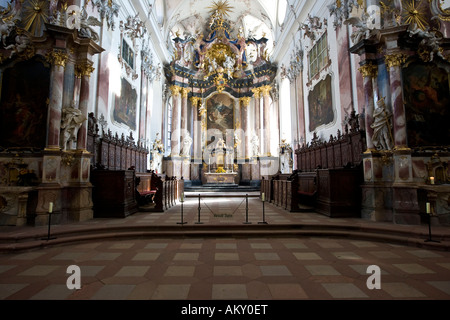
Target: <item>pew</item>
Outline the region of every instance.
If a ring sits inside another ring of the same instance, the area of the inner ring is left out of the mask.
[[[350,217],[361,216],[361,186],[363,182],[362,153],[366,149],[365,132],[360,129],[357,115],[352,111],[343,135],[338,129],[337,137],[330,136],[329,141],[321,141],[315,132],[311,144],[304,145],[296,150],[297,170],[290,176],[280,174],[264,177],[261,187],[261,192],[270,193],[274,204],[292,212],[313,211],[332,217]]]

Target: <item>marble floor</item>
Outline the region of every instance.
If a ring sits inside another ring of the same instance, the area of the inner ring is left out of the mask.
[[[107,238],[0,254],[0,300],[149,300],[206,301],[249,300],[255,301],[294,300],[450,300],[450,251],[433,250],[381,241],[370,241],[343,237],[273,236],[265,233],[259,237],[242,235],[223,237],[208,236],[202,237],[159,237]],[[244,198],[230,197],[226,199],[205,198],[202,202],[202,223],[242,224],[247,213]],[[180,204],[163,213],[139,213],[124,219],[100,219],[78,224],[76,228],[94,225],[176,225],[180,220]],[[310,222],[325,222],[331,219],[315,213],[290,213],[268,203],[265,209],[266,218],[269,223]],[[198,203],[196,197],[188,199],[184,206],[186,223],[192,225],[197,221]],[[262,219],[259,199],[251,198],[248,219],[254,224]],[[77,266],[80,289],[70,288],[75,273],[68,271],[69,266]],[[373,273],[367,269],[373,265],[379,268],[379,273]],[[369,288],[378,279],[381,288]],[[337,221],[351,223],[352,219],[341,219]]]

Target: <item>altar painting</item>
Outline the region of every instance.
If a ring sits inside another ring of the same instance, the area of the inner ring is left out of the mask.
[[[331,76],[327,76],[324,80],[322,80],[315,85],[314,89],[310,92],[308,97],[309,113],[309,131],[312,132],[318,127],[332,122],[334,118],[333,106],[332,99],[331,80]]]
[[[13,68],[9,68],[4,71],[2,77],[2,84],[0,104],[0,147],[19,147],[44,148],[46,139],[47,115],[47,102],[50,85],[50,69],[41,62],[35,59],[17,63]]]
[[[234,130],[234,100],[226,94],[217,94],[207,100],[207,122],[208,138],[207,145],[211,143],[220,139],[227,141],[227,129],[228,130]],[[229,131],[228,134],[233,135],[233,131]],[[211,133],[216,131],[217,133]],[[219,131],[220,132],[222,136],[220,136]]]
[[[114,109],[113,116],[115,121],[126,125],[132,130],[136,130],[137,100],[137,92],[126,79],[122,78],[121,81],[121,92],[120,96],[116,96],[115,99]]]
[[[450,108],[449,110],[450,100],[449,77],[446,71],[431,63],[412,63],[403,69],[403,80],[406,118],[407,122],[408,138],[408,146],[412,147],[423,146],[446,146],[449,144],[450,130]]]

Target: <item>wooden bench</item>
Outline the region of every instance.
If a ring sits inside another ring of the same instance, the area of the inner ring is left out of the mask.
[[[156,181],[156,177],[152,178],[156,173],[136,173],[136,182],[137,186],[136,191],[137,201],[139,206],[144,206],[148,205],[153,202],[154,197],[157,192]]]
[[[139,197],[138,202],[140,205],[140,210],[158,212],[163,212],[175,205],[177,200],[179,200],[184,189],[184,181],[176,178],[177,177],[169,177],[163,174],[157,174],[153,172],[151,173],[135,173],[140,180],[137,186],[137,192]]]

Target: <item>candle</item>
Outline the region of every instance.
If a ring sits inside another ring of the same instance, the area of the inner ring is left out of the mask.
[[[262,193],[262,201],[265,201],[265,195],[266,194]]]
[[[181,201],[184,201],[184,193],[182,193],[181,196]]]
[[[435,181],[434,177],[430,177],[430,184],[434,185],[434,179]]]
[[[426,213],[430,214],[431,212],[431,206],[429,202],[427,202],[426,205]]]
[[[51,202],[50,201],[49,206],[48,212],[51,213],[52,213],[53,209],[53,202]]]

